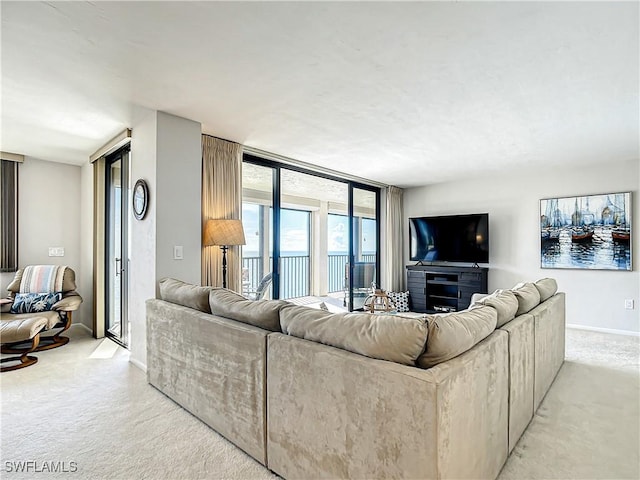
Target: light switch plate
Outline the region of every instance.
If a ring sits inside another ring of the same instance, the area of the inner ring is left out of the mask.
[[[183,258],[183,246],[174,246],[174,259],[177,260],[182,260]]]
[[[48,250],[48,256],[51,257],[64,257],[65,253],[63,247],[49,247]]]
[[[626,299],[625,302],[625,309],[633,310],[634,308],[634,300],[632,299]]]

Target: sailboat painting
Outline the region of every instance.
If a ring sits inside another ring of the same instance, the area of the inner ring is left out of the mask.
[[[584,269],[621,270],[632,271],[631,251],[632,240],[631,192],[542,199],[540,203],[540,228],[541,268]]]

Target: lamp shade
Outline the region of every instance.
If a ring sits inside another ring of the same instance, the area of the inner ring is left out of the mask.
[[[203,238],[203,242],[205,246],[209,246],[213,245],[220,246],[245,245],[246,243],[242,224],[241,220],[233,219],[210,219],[206,222]]]

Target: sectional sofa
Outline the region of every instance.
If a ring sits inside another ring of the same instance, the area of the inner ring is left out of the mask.
[[[250,301],[228,290],[186,284],[171,278],[160,282],[160,299],[147,300],[147,381],[267,467],[284,478],[495,478],[534,414],[564,360],[565,294],[557,292],[555,280],[545,279],[486,296],[476,296],[470,309],[460,312],[407,318],[399,315],[336,314],[276,301]]]

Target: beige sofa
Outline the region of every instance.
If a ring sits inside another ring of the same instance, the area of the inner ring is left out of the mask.
[[[192,286],[168,278],[160,283],[161,299],[147,300],[148,379],[150,383],[283,478],[495,478],[552,382],[564,359],[564,294],[556,292],[555,281],[548,279],[476,299],[468,311],[414,318],[387,315],[335,314],[287,304],[281,301],[248,301],[227,290]]]

